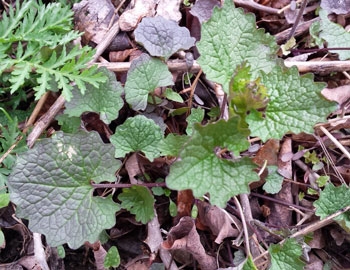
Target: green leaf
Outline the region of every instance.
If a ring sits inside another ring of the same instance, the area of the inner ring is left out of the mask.
[[[134,32],[136,41],[144,46],[147,51],[153,56],[158,56],[163,57],[167,59],[173,54],[181,49],[186,50],[193,46],[195,42],[195,38],[191,37],[188,29],[184,27],[180,27],[175,21],[168,20],[160,16],[154,17],[145,17],[138,25]]]
[[[282,246],[279,244],[274,244],[270,245],[269,249],[269,253],[271,258],[271,265],[270,270],[304,270],[305,263],[299,259],[302,254],[302,248],[295,239],[291,238],[286,241]]]
[[[128,118],[123,124],[117,127],[115,134],[110,137],[110,141],[115,147],[115,158],[124,157],[127,153],[132,152],[142,151],[151,162],[155,158],[160,156],[160,151],[157,147],[163,138],[163,133],[158,125],[156,125],[154,121],[145,117],[146,116],[138,115],[137,116]]]
[[[184,102],[181,96],[181,95],[174,91],[170,88],[166,88],[165,92],[165,96],[167,99],[181,103],[183,103]]]
[[[120,166],[121,161],[115,160],[113,146],[104,144],[98,134],[94,132],[88,133],[81,131],[76,134],[65,134],[59,132],[51,138],[41,140],[36,143],[35,147],[19,156],[8,181],[11,201],[17,205],[17,217],[29,219],[29,230],[45,235],[49,245],[54,247],[67,243],[73,249],[80,247],[86,241],[95,242],[103,229],[110,228],[115,225],[115,213],[121,207],[113,201],[111,195],[105,198],[93,196],[94,188],[90,185],[92,180],[98,183],[102,181],[115,181],[115,172]]]
[[[119,252],[116,246],[112,246],[108,251],[105,257],[104,262],[104,267],[107,268],[114,267],[118,267],[120,264],[120,257]]]
[[[233,151],[236,156],[241,151],[245,150],[250,146],[246,138],[249,134],[248,130],[239,127],[240,117],[233,117],[227,121],[221,120],[215,123],[204,126],[197,124],[194,125],[194,133],[184,149],[180,154],[181,160],[177,161],[171,166],[169,175],[166,179],[167,186],[172,189],[178,190],[191,189],[196,197],[200,197],[209,192],[211,203],[219,206],[224,207],[229,198],[238,194],[250,192],[248,183],[259,180],[258,175],[251,170],[258,167],[247,158],[243,158],[238,161],[234,161],[217,156],[221,148],[227,148],[228,151]]]
[[[189,136],[183,135],[179,135],[172,133],[171,133],[159,143],[159,150],[161,151],[161,155],[164,156],[170,156],[177,157],[184,146],[185,143],[189,140]]]
[[[58,123],[61,127],[61,131],[63,131],[65,133],[77,133],[79,128],[81,124],[81,120],[80,117],[70,117],[66,114],[61,114],[56,117],[56,120],[58,120]]]
[[[73,91],[72,90],[73,97],[70,102],[66,102],[65,107],[66,105],[65,113],[70,116],[74,116],[79,117],[82,113],[91,111],[92,112],[96,112],[100,114],[100,119],[107,124],[110,124],[110,122],[118,117],[119,110],[123,107],[123,100],[121,96],[123,89],[120,83],[116,79],[114,73],[110,71],[105,68],[98,69],[108,78],[105,83],[101,84],[97,87],[91,86],[93,85],[88,85],[84,94],[83,94],[75,87]]]
[[[313,82],[313,74],[307,74],[300,77],[297,69],[295,66],[290,69],[284,71],[279,67],[274,68],[268,75],[264,72],[261,73],[261,81],[268,90],[269,102],[264,113],[265,118],[263,118],[261,112],[254,110],[246,117],[247,122],[251,131],[251,136],[259,136],[264,142],[271,138],[280,139],[285,133],[290,132],[297,134],[302,132],[313,133],[313,127],[316,123],[325,121],[328,114],[336,109],[335,103],[328,101],[321,96],[320,92],[326,84]]]
[[[153,92],[157,87],[169,86],[174,84],[172,79],[172,75],[169,71],[167,65],[160,60],[155,58],[153,58],[146,54],[142,54],[141,56],[136,59],[132,61],[130,68],[128,72],[127,79],[125,86],[125,97],[127,102],[131,105],[134,110],[144,110],[147,105],[147,100],[148,94]]]
[[[263,188],[267,193],[274,194],[278,193],[281,190],[283,182],[283,176],[282,176],[277,172],[278,168],[277,166],[268,166],[268,175],[265,180],[266,180],[266,182],[263,186]]]
[[[169,198],[169,212],[171,217],[175,217],[177,214],[177,207],[175,203]]]
[[[20,1],[17,1],[15,10],[11,5],[8,13],[4,13],[0,22],[0,57],[2,64],[0,70],[0,74],[7,68],[12,68],[9,81],[12,85],[10,87],[12,93],[20,91],[21,87],[29,82],[33,83],[32,77],[35,82],[34,87],[36,99],[39,99],[47,90],[57,91],[57,88],[62,89],[62,93],[66,100],[70,100],[72,87],[70,83],[75,82],[79,89],[84,93],[87,83],[97,87],[98,83],[103,82],[104,78],[99,73],[95,73],[96,66],[87,68],[86,64],[92,59],[93,53],[92,49],[86,46],[81,49],[77,46],[71,49],[70,43],[82,35],[73,29],[73,12],[68,5],[62,5],[59,3],[50,3],[46,5],[41,2],[33,1],[24,1],[20,6]],[[36,73],[34,77],[29,75]]]
[[[57,248],[57,254],[60,258],[64,259],[66,255],[64,247],[61,245],[60,244]]]
[[[194,204],[191,211],[191,217],[194,219],[196,219],[198,215],[198,208],[196,204]]]
[[[350,205],[350,189],[344,185],[336,187],[331,183],[329,183],[325,186],[324,190],[320,192],[320,198],[312,204],[316,207],[316,215],[323,219],[341,209]],[[334,219],[338,224],[348,232],[350,232],[350,213],[346,212],[338,216]]]
[[[0,208],[2,208],[8,206],[8,205],[10,201],[10,194],[8,193],[3,193],[1,194],[0,195]]]
[[[0,227],[0,246],[2,246],[3,245],[5,241],[5,237],[3,232],[2,231]]]
[[[246,261],[243,266],[243,270],[257,270],[257,268],[254,263],[252,258],[251,255],[249,255]]]
[[[278,47],[275,42],[275,38],[268,34],[265,34],[262,29],[256,29],[255,18],[253,14],[245,14],[242,8],[235,8],[233,1],[225,1],[222,8],[215,7],[211,19],[207,22],[202,24],[201,33],[201,40],[197,43],[197,47],[200,54],[198,61],[207,78],[223,85],[224,91],[229,95],[229,83],[236,67],[246,60],[250,66],[253,79],[256,79],[258,71],[263,70],[268,73],[276,63],[276,54]]]
[[[331,22],[328,18],[327,10],[320,9],[319,14],[321,19],[320,26],[320,38],[321,38],[327,41],[327,47],[330,48],[338,47],[341,48],[350,48],[350,33],[345,30],[341,25]],[[345,60],[350,59],[350,50],[330,50],[331,53],[337,53],[340,60]]]
[[[130,188],[123,188],[123,192],[117,197],[121,202],[121,207],[128,210],[131,213],[135,215],[136,220],[145,224],[149,221],[154,217],[154,196],[150,193],[149,189],[143,186],[137,186],[135,185]]]
[[[186,120],[187,124],[186,133],[190,136],[192,135],[193,125],[195,123],[199,123],[203,120],[205,111],[203,109],[199,108],[196,109],[194,108],[191,109],[191,114],[188,116]]]
[[[318,186],[319,187],[324,187],[326,184],[330,179],[330,177],[326,175],[322,176],[320,176],[317,180],[316,178],[316,182]]]
[[[16,155],[12,155],[17,154],[26,151],[27,149],[25,138],[21,132],[18,127],[18,121],[16,116],[8,122],[7,128],[2,128],[0,124],[0,128],[1,133],[0,142],[0,156],[4,155],[13,145],[17,144],[13,150],[11,152],[12,154],[8,155],[3,162],[3,163],[8,169],[12,168],[16,159]],[[17,143],[18,139],[21,134],[23,138]]]
[[[322,38],[319,37],[319,34],[321,25],[319,21],[313,22],[309,29],[309,32],[311,36],[314,40],[314,42],[319,48],[323,48],[323,42]]]
[[[230,115],[240,115],[244,119],[247,112],[253,109],[260,109],[265,107],[268,101],[267,98],[267,90],[264,85],[260,84],[260,79],[257,79],[254,81],[251,80],[250,67],[246,65],[246,61],[243,64],[238,66],[230,82],[228,101],[229,101],[229,109]]]

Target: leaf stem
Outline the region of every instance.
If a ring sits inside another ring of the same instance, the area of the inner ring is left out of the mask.
[[[95,189],[98,188],[129,188],[135,185],[133,184],[119,183],[101,184],[97,184],[93,183],[91,184]],[[141,183],[136,185],[140,186],[149,187],[149,188],[156,187],[166,187],[166,183],[165,182],[162,182],[158,183]]]

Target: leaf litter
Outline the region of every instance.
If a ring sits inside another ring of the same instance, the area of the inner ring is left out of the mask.
[[[31,245],[48,246],[48,266],[57,269],[105,269],[111,267],[122,269],[263,269],[342,269],[350,267],[349,240],[349,188],[350,178],[349,129],[349,93],[350,78],[346,64],[350,47],[349,34],[349,10],[345,1],[309,1],[304,11],[301,1],[258,1],[254,2],[201,0],[191,1],[102,1],[84,0],[74,5],[75,27],[85,34],[71,31],[73,12],[69,13],[52,28],[40,23],[36,16],[46,16],[46,22],[54,24],[48,17],[59,4],[44,8],[44,4],[26,0],[11,7],[1,4],[0,9],[4,14],[0,23],[0,59],[5,64],[0,69],[0,158],[4,157],[0,170],[0,239],[0,266],[10,262],[19,267],[31,268],[40,263],[39,252]],[[25,118],[18,113],[27,110],[37,123],[32,132],[39,129],[42,136],[31,150],[25,147]],[[87,47],[73,48],[69,41],[78,38],[81,45],[97,46],[97,65],[105,68],[84,69],[94,53]],[[292,37],[298,42],[284,55],[280,53],[276,41],[287,40]],[[49,103],[41,107],[47,92],[50,100],[59,100],[60,90],[66,99],[64,107]],[[41,233],[47,241],[36,243],[30,240],[32,233]],[[42,31],[42,37],[30,27],[30,21]],[[289,60],[297,67],[288,68],[282,63]],[[119,28],[109,40],[109,35],[116,24]],[[39,8],[37,12],[29,11],[32,4]],[[37,98],[38,116],[33,95]],[[15,246],[12,239],[16,239],[20,246]],[[57,15],[67,9],[61,7]],[[93,252],[84,254],[84,248]],[[14,253],[20,247],[21,254]]]

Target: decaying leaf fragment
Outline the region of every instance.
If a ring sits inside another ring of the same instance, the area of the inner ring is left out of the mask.
[[[166,241],[162,243],[162,247],[168,250],[182,250],[191,253],[196,260],[199,264],[202,270],[212,270],[217,269],[216,262],[215,258],[206,254],[205,250],[200,241],[199,233],[196,230],[194,222],[191,217],[186,216],[180,219],[179,223],[174,227],[170,230]]]
[[[143,17],[152,16],[154,15],[155,11],[155,7],[157,4],[158,0],[146,0],[148,1],[140,0],[135,0],[135,3],[133,8],[124,12],[123,13],[120,17],[119,20],[120,29],[123,31],[131,31],[135,29],[138,23]]]
[[[232,216],[229,217],[230,214],[223,212],[219,207],[213,206],[205,202],[198,201],[198,217],[201,223],[206,226],[210,228],[211,232],[216,236],[215,243],[221,244],[223,240],[227,237],[237,237],[242,230],[242,225],[240,221],[236,217]]]

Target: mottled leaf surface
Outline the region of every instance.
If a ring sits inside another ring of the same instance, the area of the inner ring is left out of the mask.
[[[116,79],[114,73],[110,71],[105,68],[101,68],[100,71],[108,78],[105,83],[100,83],[98,87],[91,85],[87,85],[85,93],[81,93],[81,92],[76,86],[72,92],[73,96],[70,102],[66,102],[65,107],[66,105],[65,113],[72,117],[74,116],[78,117],[84,112],[96,112],[100,114],[100,119],[107,124],[118,117],[119,110],[121,109],[124,103],[121,97],[123,90],[122,86]]]
[[[246,60],[251,67],[252,78],[255,79],[258,71],[261,70],[268,72],[276,65],[276,58],[275,54],[278,49],[273,36],[264,33],[262,29],[257,30],[256,26],[254,14],[245,14],[242,8],[235,8],[233,1],[225,1],[223,8],[215,7],[211,19],[202,25],[201,32],[201,40],[197,43],[197,47],[201,55],[198,60],[198,62],[209,80],[222,84],[225,92],[229,94],[229,84],[236,67]]]
[[[58,120],[58,123],[61,127],[61,131],[63,131],[65,133],[74,133],[78,132],[78,130],[81,124],[81,120],[80,117],[70,117],[66,114],[61,114],[56,117],[56,120]]]
[[[278,193],[281,190],[283,182],[283,176],[282,176],[277,172],[278,168],[277,166],[268,166],[268,175],[265,180],[266,182],[263,186],[263,188],[267,193],[274,194]]]
[[[120,257],[119,252],[116,246],[111,246],[113,247],[110,247],[105,257],[104,262],[104,267],[108,269],[111,267],[118,267],[120,263]]]
[[[93,243],[97,240],[102,230],[110,228],[115,225],[115,212],[120,209],[119,205],[114,203],[111,196],[105,198],[93,196],[93,188],[90,183],[93,179],[97,183],[104,181],[115,181],[114,173],[120,166],[120,161],[114,159],[114,153],[113,146],[104,144],[98,134],[94,132],[87,133],[82,131],[76,134],[65,134],[58,132],[54,137],[38,141],[35,147],[20,155],[10,176],[8,184],[11,196],[11,201],[17,205],[17,217],[29,219],[29,230],[44,234],[49,245],[56,246],[66,243],[73,249],[80,247],[86,241]]]
[[[350,33],[345,30],[341,25],[334,23],[328,19],[328,13],[324,10],[320,10],[319,15],[321,19],[320,28],[320,37],[327,41],[327,48],[333,48],[337,47],[340,48],[350,48]],[[330,50],[330,52],[338,54],[340,60],[345,60],[350,59],[350,50]]]
[[[317,123],[326,121],[327,115],[336,109],[335,103],[327,101],[320,93],[326,84],[314,82],[312,74],[308,74],[300,76],[296,67],[283,71],[280,67],[276,67],[268,74],[261,72],[261,82],[267,87],[269,102],[264,113],[264,118],[257,110],[252,110],[246,119],[251,131],[251,135],[260,137],[264,142],[271,138],[280,139],[285,133],[290,132],[297,134],[301,132],[313,133],[313,126]]]
[[[172,75],[169,71],[167,65],[160,60],[155,58],[153,58],[146,54],[142,54],[141,56],[136,59],[132,61],[131,66],[128,72],[127,79],[125,86],[125,97],[127,102],[131,105],[134,110],[144,110],[147,105],[147,100],[148,94],[154,91],[156,87],[168,86],[173,85]]]
[[[165,138],[160,142],[159,147],[162,156],[172,156],[177,157],[184,146],[185,143],[189,140],[189,136],[183,135],[179,135],[171,133]]]
[[[279,244],[274,244],[270,245],[269,249],[269,253],[271,258],[271,265],[270,270],[304,270],[305,263],[299,259],[302,254],[302,247],[298,244],[296,240],[290,237],[282,246]]]
[[[147,187],[134,185],[130,188],[124,188],[122,193],[117,197],[121,202],[121,207],[127,209],[131,213],[135,215],[136,220],[142,222],[144,225],[154,217],[154,198]]]
[[[167,59],[176,52],[181,49],[186,50],[193,46],[195,42],[195,38],[191,37],[188,29],[184,27],[181,27],[174,21],[166,19],[160,16],[154,17],[147,17],[143,19],[134,32],[136,41],[144,46],[147,51],[153,56],[163,57]]]
[[[324,190],[320,192],[320,198],[312,204],[316,207],[316,215],[323,219],[341,209],[350,205],[350,189],[343,185],[336,187],[331,183],[330,183],[325,186]],[[350,213],[346,212],[334,218],[348,233],[350,230]]]
[[[152,120],[145,117],[146,116],[138,115],[137,116],[128,118],[123,124],[117,127],[115,134],[110,137],[110,141],[115,147],[115,157],[124,157],[127,153],[132,152],[142,151],[151,162],[153,159],[160,156],[159,144],[163,138],[163,133],[160,127]]]
[[[229,198],[238,194],[245,193],[249,193],[248,183],[259,180],[258,175],[252,171],[256,166],[247,158],[240,159],[239,161],[234,161],[226,159],[217,155],[221,148],[226,148],[238,155],[240,151],[246,150],[249,146],[246,138],[249,134],[249,130],[239,128],[239,117],[234,117],[227,121],[221,120],[216,123],[203,126],[196,124],[194,126],[194,132],[191,139],[180,154],[181,160],[177,161],[171,166],[169,175],[166,179],[167,186],[171,189],[179,190],[192,189],[194,196],[198,197],[210,192],[210,200],[212,204],[224,207]]]
[[[345,14],[349,12],[350,12],[350,0],[321,0],[321,8],[326,10],[328,13]]]
[[[203,120],[205,111],[203,109],[199,108],[192,108],[191,110],[191,114],[188,116],[186,120],[187,124],[186,132],[190,137],[192,134],[193,124],[199,122],[199,123]]]

